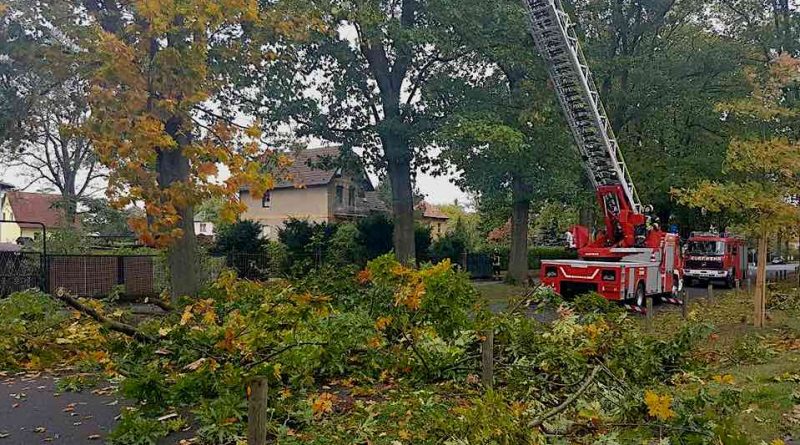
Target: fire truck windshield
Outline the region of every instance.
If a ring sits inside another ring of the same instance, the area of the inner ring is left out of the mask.
[[[724,255],[725,251],[725,243],[720,241],[689,241],[687,249],[687,253],[693,255]]]

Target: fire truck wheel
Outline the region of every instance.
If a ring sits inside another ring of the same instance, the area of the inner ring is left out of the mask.
[[[635,301],[636,305],[641,307],[645,305],[646,294],[645,287],[643,283],[639,283],[637,287],[636,293],[635,296]]]
[[[734,271],[730,270],[726,279],[726,287],[729,289],[733,289],[735,286],[735,282]]]

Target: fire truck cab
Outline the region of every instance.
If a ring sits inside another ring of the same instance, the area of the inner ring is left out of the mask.
[[[730,288],[734,287],[736,280],[742,280],[746,275],[748,266],[747,261],[747,249],[743,239],[727,233],[705,232],[693,232],[685,244],[685,260],[684,275],[690,283],[701,282],[720,281]]]

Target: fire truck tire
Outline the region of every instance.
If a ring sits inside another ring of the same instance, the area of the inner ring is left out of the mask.
[[[727,286],[725,287],[732,290],[735,286],[735,282],[734,271],[735,270],[731,269],[728,274],[725,285]]]
[[[645,305],[646,301],[646,292],[645,288],[644,283],[640,282],[637,286],[635,297],[635,304],[638,306],[642,307]]]

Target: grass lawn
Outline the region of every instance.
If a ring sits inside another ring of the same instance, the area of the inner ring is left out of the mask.
[[[706,365],[704,370],[686,378],[687,383],[676,384],[675,391],[695,393],[708,383],[718,379],[729,383],[741,396],[742,406],[736,418],[738,424],[745,428],[754,444],[792,437],[795,441],[800,439],[800,303],[800,292],[787,284],[780,286],[781,290],[793,295],[795,303],[789,307],[768,309],[768,321],[765,329],[757,329],[752,326],[752,297],[744,291],[724,293],[712,301],[700,298],[691,304],[689,314],[690,319],[710,323],[715,329],[708,342],[696,352]],[[675,330],[682,321],[679,311],[665,311],[655,317],[653,330],[655,335],[666,335]]]
[[[527,288],[522,286],[518,286],[510,285],[500,281],[481,281],[472,283],[485,300],[490,310],[494,312],[500,312],[506,308],[511,298],[524,294]]]
[[[752,298],[744,291],[718,293],[713,300],[698,298],[691,302],[689,316],[691,320],[710,324],[714,328],[709,340],[697,350],[697,358],[702,364],[694,374],[680,376],[673,382],[665,382],[670,391],[690,396],[698,394],[701,390],[728,385],[740,394],[741,404],[735,421],[749,433],[746,443],[772,443],[777,439],[785,440],[790,437],[797,441],[800,437],[800,290],[792,288],[790,282],[778,287],[784,293],[793,295],[795,303],[768,310],[767,328],[759,329],[752,327]],[[480,282],[474,284],[493,311],[503,310],[511,297],[521,295],[527,288],[496,282]],[[652,334],[656,337],[673,335],[684,322],[678,307],[662,306],[655,316]]]

